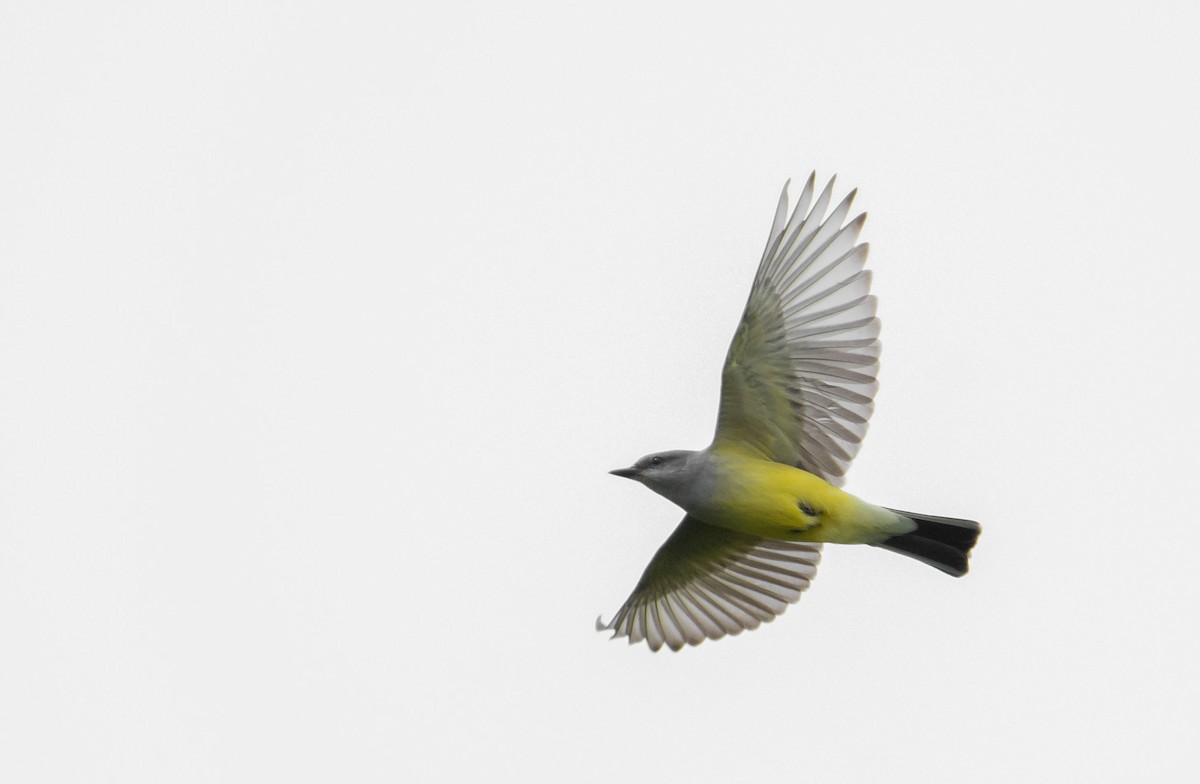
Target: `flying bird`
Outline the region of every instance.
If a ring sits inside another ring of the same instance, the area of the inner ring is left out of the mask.
[[[630,596],[609,623],[597,619],[597,629],[658,650],[665,644],[673,650],[753,629],[783,612],[814,580],[823,543],[869,544],[909,556],[956,577],[964,575],[981,527],[973,521],[911,513],[873,505],[839,489],[848,467],[860,447],[873,406],[880,352],[876,299],[869,293],[871,273],[864,269],[869,245],[856,243],[866,218],[865,212],[846,223],[856,191],[851,191],[827,216],[836,177],[815,195],[815,171],[808,179],[789,218],[787,183],[781,194],[765,250],[723,368],[717,428],[711,445],[699,451],[673,450],[650,454],[611,474],[635,480],[683,508],[686,516],[652,559]]]

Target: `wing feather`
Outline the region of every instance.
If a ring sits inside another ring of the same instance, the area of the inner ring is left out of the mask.
[[[880,348],[876,301],[870,293],[871,273],[863,269],[870,249],[866,243],[856,244],[867,216],[861,214],[847,222],[856,192],[852,190],[825,216],[833,199],[834,177],[814,199],[815,173],[810,175],[789,217],[785,184],[747,305],[726,359],[722,377],[722,396],[714,445],[748,450],[765,458],[795,465],[838,485],[861,443],[873,406]]]
[[[613,631],[613,637],[627,637],[631,644],[645,640],[655,652],[665,646],[672,650],[752,629],[784,612],[789,604],[796,602],[815,576],[820,556],[820,545],[765,539],[709,525],[687,516],[658,551],[629,598],[607,625],[598,620],[597,629]]]

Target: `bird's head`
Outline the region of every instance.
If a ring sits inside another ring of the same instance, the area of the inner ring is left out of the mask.
[[[612,475],[636,480],[653,490],[669,498],[674,498],[680,490],[686,489],[693,480],[697,469],[696,461],[691,459],[697,452],[685,450],[672,450],[647,455],[637,460],[633,466],[610,471]]]

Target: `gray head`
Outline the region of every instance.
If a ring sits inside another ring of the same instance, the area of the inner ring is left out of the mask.
[[[685,450],[671,450],[651,454],[641,458],[631,467],[613,470],[609,473],[617,476],[636,480],[658,493],[678,503],[687,494],[697,475],[700,460],[696,459],[700,452]]]

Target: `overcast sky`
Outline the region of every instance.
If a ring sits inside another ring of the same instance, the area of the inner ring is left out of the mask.
[[[521,781],[1192,781],[1200,773],[1192,747],[1200,721],[1196,461],[1200,16],[1194,3],[769,3],[722,15],[690,3],[15,3],[0,12],[0,780],[16,782]],[[984,532],[963,580],[871,547],[830,547],[812,589],[780,619],[756,631],[673,654],[608,641],[592,624],[617,609],[681,514],[668,501],[605,472],[654,450],[704,447],[714,429],[720,364],[744,303],[784,179],[813,171],[860,190],[885,346],[875,416],[845,489],[882,506],[981,520]]]

